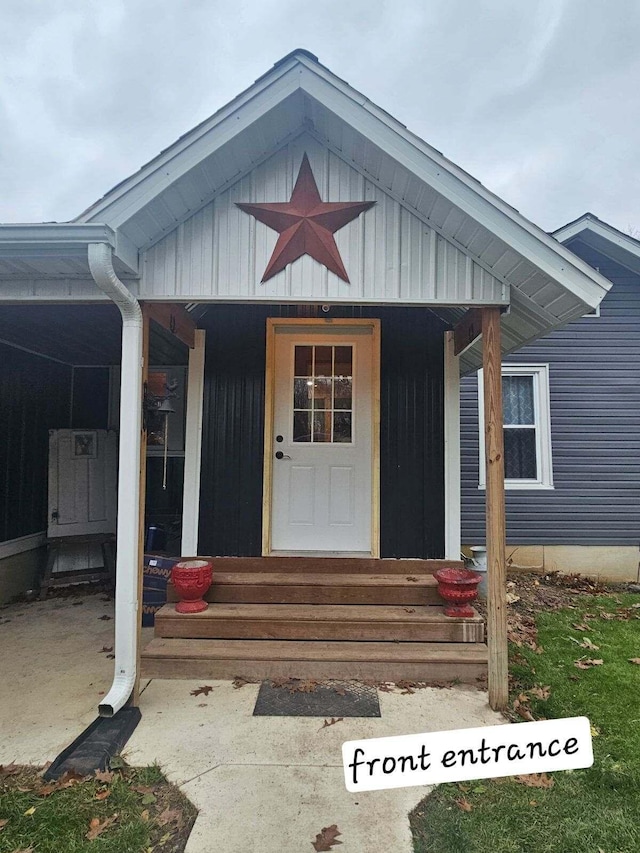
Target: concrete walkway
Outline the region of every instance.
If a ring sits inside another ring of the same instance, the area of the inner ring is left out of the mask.
[[[505,721],[488,708],[486,694],[471,688],[427,689],[408,695],[380,692],[381,719],[347,719],[325,729],[318,718],[252,717],[258,685],[234,689],[229,681],[160,681],[147,682],[141,698],[142,720],[125,750],[126,759],[137,766],[158,762],[171,781],[178,783],[200,811],[186,853],[285,853],[314,852],[311,843],[323,827],[337,823],[344,853],[412,853],[408,813],[428,791],[423,787],[351,794],[344,787],[340,747],[345,740],[489,725]],[[40,764],[51,760],[95,719],[98,701],[111,684],[113,662],[100,650],[113,645],[113,621],[99,618],[113,615],[113,605],[96,595],[73,599],[57,599],[0,609],[0,761]],[[212,685],[209,695],[191,696],[191,691],[202,684]]]

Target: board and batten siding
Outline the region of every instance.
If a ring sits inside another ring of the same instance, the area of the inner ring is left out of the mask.
[[[303,301],[307,300],[385,303],[439,302],[453,304],[506,303],[508,288],[401,204],[332,152],[307,135],[286,145],[143,253],[140,298],[188,299],[192,301]],[[375,206],[334,235],[351,283],[346,283],[307,254],[265,283],[260,283],[277,239],[277,233],[236,207],[236,202],[287,202],[291,197],[302,156],[306,151],[323,201],[376,201]]]
[[[43,531],[47,525],[47,482],[49,430],[68,425],[72,383],[72,368],[67,365],[0,343],[0,480],[0,543]]]
[[[443,413],[444,337],[445,324],[426,308],[333,307],[329,317],[372,318],[381,319],[381,413],[380,528],[382,557],[437,558],[444,557],[444,417]],[[296,306],[236,305],[212,305],[198,324],[207,331],[206,348],[199,531],[199,552],[217,556],[260,556],[262,544],[262,512],[266,321],[267,317],[297,317]]]
[[[509,544],[554,545],[638,545],[640,538],[640,276],[576,240],[569,247],[614,283],[602,303],[600,317],[586,317],[550,334],[507,358],[504,363],[549,364],[550,402],[554,490],[515,490],[506,492],[507,540]],[[485,543],[484,490],[478,490],[478,382],[475,374],[462,380],[461,395],[462,490],[462,541],[468,545]]]

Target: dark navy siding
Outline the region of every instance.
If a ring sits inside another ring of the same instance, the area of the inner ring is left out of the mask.
[[[640,541],[640,277],[576,240],[570,248],[614,283],[601,305],[601,316],[584,318],[518,351],[505,361],[516,363],[549,363],[549,370],[554,490],[506,491],[508,543],[517,544],[635,545]],[[484,491],[478,490],[477,374],[463,380],[461,392],[462,486],[462,541],[467,544],[484,543]]]
[[[364,308],[333,308],[330,316],[380,318],[381,322],[381,550],[383,557],[442,557],[444,552],[443,386],[443,323],[426,309]],[[266,318],[270,316],[297,316],[295,306],[213,306],[198,324],[207,330],[202,461],[199,551],[216,555],[256,556],[261,553]]]
[[[43,531],[47,524],[48,430],[68,427],[71,396],[71,367],[0,344],[0,542]]]

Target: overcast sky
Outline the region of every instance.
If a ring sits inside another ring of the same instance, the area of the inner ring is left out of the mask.
[[[314,0],[0,0],[0,222],[69,220],[181,135],[234,97],[293,48],[304,47],[317,55],[320,61],[546,230],[552,230],[589,210],[622,230],[640,229],[640,2],[631,0]]]

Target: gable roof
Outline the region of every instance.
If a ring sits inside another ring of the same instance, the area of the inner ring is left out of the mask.
[[[617,229],[608,223],[600,219],[590,212],[586,212],[579,218],[563,226],[552,233],[553,238],[570,247],[576,241],[582,242],[618,263],[640,274],[640,240]]]
[[[126,249],[132,270],[137,252],[148,249],[293,140],[307,133],[503,284],[509,296],[510,312],[502,321],[504,352],[509,352],[597,307],[611,283],[559,242],[555,240],[319,62],[314,55],[299,49],[282,59],[249,88],[110,191],[73,221],[79,228],[100,222],[114,231],[116,244]],[[463,354],[463,370],[471,370],[481,362],[477,346]],[[437,312],[454,323],[466,309],[448,306]],[[0,255],[5,234],[0,225]]]

